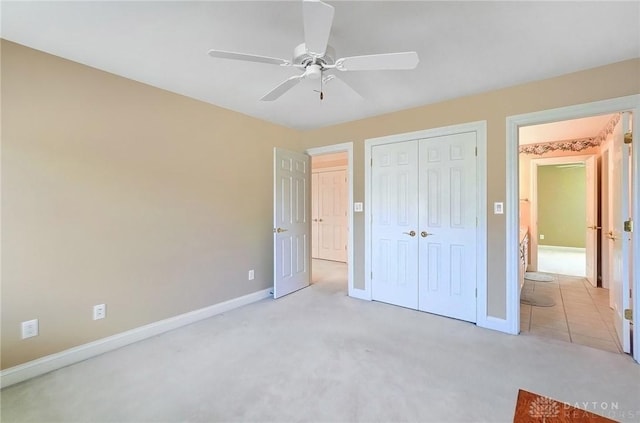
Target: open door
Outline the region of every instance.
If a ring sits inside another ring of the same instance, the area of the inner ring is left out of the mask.
[[[275,299],[310,285],[310,234],[311,228],[310,221],[311,213],[310,206],[311,176],[310,159],[307,155],[274,148],[274,225],[273,229],[274,251],[274,285],[273,294]]]
[[[626,112],[621,115],[620,123],[616,126],[613,136],[613,144],[611,154],[611,163],[610,190],[611,200],[610,229],[607,234],[611,263],[611,287],[610,293],[613,302],[615,330],[624,352],[630,353],[630,321],[625,319],[624,310],[630,308],[630,233],[624,231],[624,221],[630,219],[630,177],[629,169],[630,145],[624,145],[624,134],[629,131],[630,113]]]
[[[586,190],[586,223],[587,223],[585,243],[586,259],[586,278],[593,287],[597,287],[597,246],[599,231],[597,213],[598,183],[596,175],[597,169],[595,156],[592,156],[585,160]]]

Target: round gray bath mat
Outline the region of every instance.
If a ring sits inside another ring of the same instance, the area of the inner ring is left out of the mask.
[[[555,301],[551,298],[547,296],[533,293],[526,295],[522,295],[520,301],[523,304],[527,304],[532,306],[545,307],[550,307],[555,305]]]
[[[550,282],[554,280],[553,276],[546,274],[538,272],[525,272],[525,279],[530,280],[541,282]]]

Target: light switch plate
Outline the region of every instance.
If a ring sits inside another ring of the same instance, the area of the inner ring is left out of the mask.
[[[495,202],[494,205],[494,214],[503,214],[504,212],[504,204],[501,202]]]
[[[354,211],[357,212],[362,212],[363,210],[363,203],[361,202],[355,202],[354,205]]]

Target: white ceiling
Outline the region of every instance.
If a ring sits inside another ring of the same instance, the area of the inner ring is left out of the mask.
[[[325,88],[325,101],[320,101],[312,81],[304,81],[275,102],[259,102],[259,98],[276,85],[300,71],[266,64],[238,62],[208,57],[207,51],[212,48],[290,59],[295,46],[303,41],[302,8],[300,1],[175,1],[106,2],[92,1],[55,2],[2,1],[2,38],[161,88],[286,126],[299,129],[316,128],[564,74],[640,56],[640,2],[589,1],[549,2],[492,1],[452,2],[413,1],[327,1],[335,7],[335,18],[329,43],[336,49],[337,57],[416,50],[420,58],[418,69],[409,71],[340,72],[339,76],[363,96],[334,81]]]

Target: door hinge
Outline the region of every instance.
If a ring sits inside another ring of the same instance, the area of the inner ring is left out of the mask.
[[[479,148],[475,147],[475,156],[479,155],[478,154],[478,149]]]
[[[370,165],[372,168],[373,164],[373,160],[371,157],[370,161]]]
[[[632,132],[627,132],[624,136],[624,144],[632,144],[633,135]]]
[[[630,219],[625,221],[624,222],[624,231],[627,232],[633,232],[633,223],[632,219]]]
[[[478,294],[477,296],[477,288],[475,288],[475,296],[477,299]]]
[[[632,309],[625,309],[624,312],[624,318],[627,320],[632,321]]]
[[[370,279],[373,279],[373,274],[371,271],[370,275]]]

